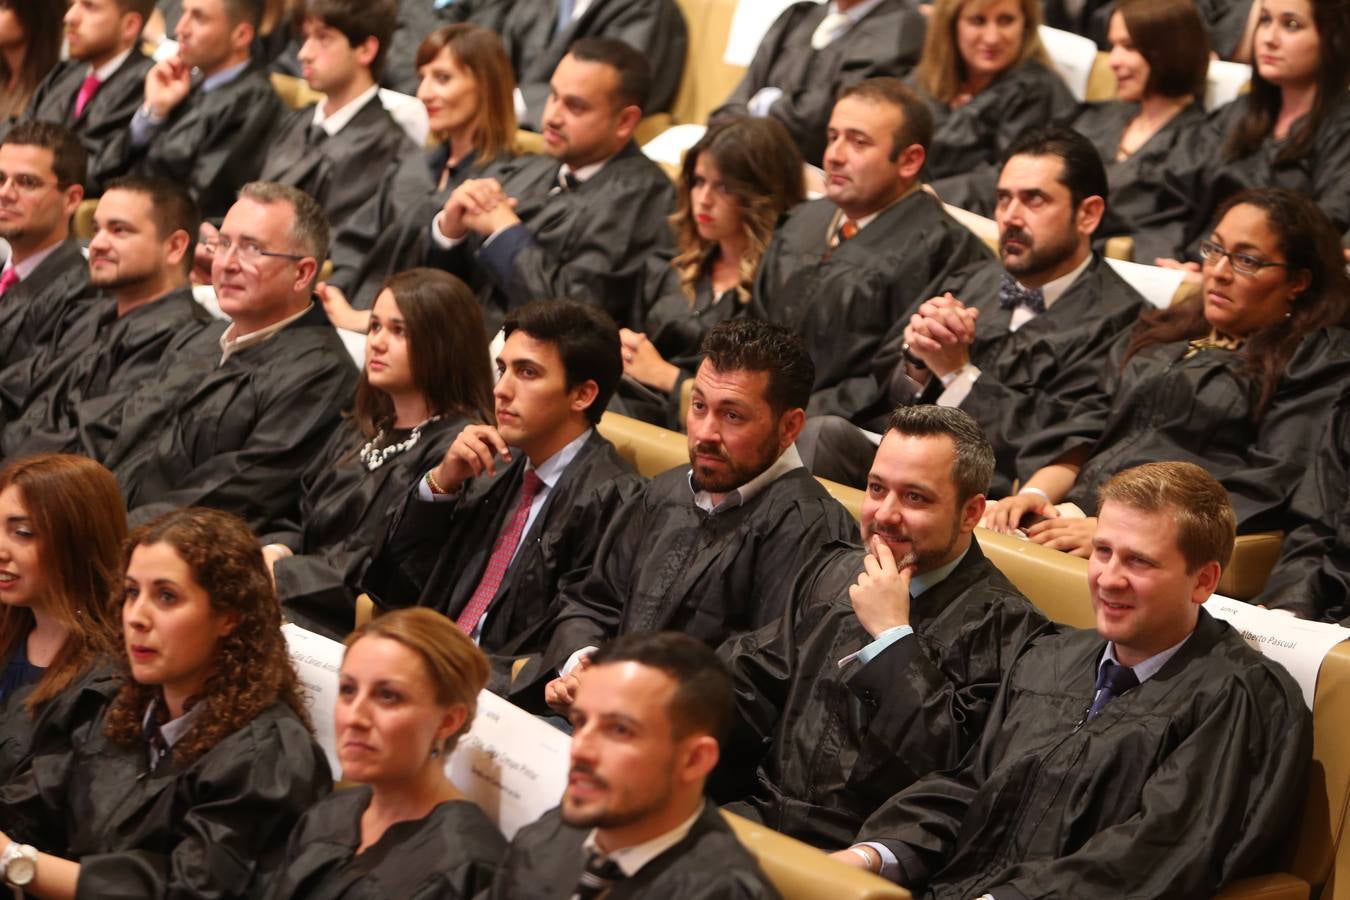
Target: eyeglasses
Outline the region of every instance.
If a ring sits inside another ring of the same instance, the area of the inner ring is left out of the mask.
[[[1287,267],[1289,263],[1269,261],[1246,253],[1227,251],[1218,243],[1206,240],[1200,242],[1199,249],[1202,260],[1212,265],[1217,265],[1220,260],[1226,257],[1229,261],[1234,271],[1245,275],[1252,276],[1258,275],[1261,270],[1270,267]]]
[[[264,258],[279,258],[297,261],[307,257],[301,254],[293,254],[264,250],[256,242],[245,240],[236,243],[223,235],[212,239],[201,241],[202,245],[211,253],[225,257],[234,249],[241,264],[253,266],[260,262]]]
[[[12,182],[19,192],[31,195],[56,182],[49,182],[31,174],[22,173],[12,175],[0,170],[0,191]]]

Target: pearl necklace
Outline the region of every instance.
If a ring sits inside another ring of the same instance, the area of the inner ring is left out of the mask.
[[[401,442],[376,449],[385,433],[383,429],[379,430],[373,439],[365,444],[359,452],[359,458],[361,462],[369,471],[373,472],[378,469],[391,458],[413,447],[418,443],[423,428],[427,425],[440,419],[442,416],[436,415],[425,420],[413,428],[408,438]]]

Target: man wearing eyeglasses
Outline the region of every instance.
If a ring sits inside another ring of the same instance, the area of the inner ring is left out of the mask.
[[[347,350],[310,294],[321,261],[327,254],[329,227],[316,201],[294,188],[265,181],[245,185],[214,240],[213,279],[221,311],[232,319],[228,327],[209,329],[185,351],[166,359],[159,372],[123,404],[121,427],[102,460],[118,477],[135,521],[143,521],[169,508],[200,504],[244,516],[259,533],[278,530],[281,520],[298,515],[299,473],[311,461],[338,422],[341,408],[352,398],[357,374]]]
[[[86,154],[78,138],[63,126],[40,122],[24,122],[15,126],[0,145],[0,236],[10,247],[0,272],[0,369],[27,359],[52,337],[52,328],[63,312],[87,291],[88,270],[78,244],[70,237],[70,220],[83,198]]]

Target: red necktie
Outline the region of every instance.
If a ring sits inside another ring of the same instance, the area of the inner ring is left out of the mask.
[[[839,229],[839,235],[840,241],[846,241],[852,239],[858,232],[858,228],[857,223],[850,219],[845,219]]]
[[[474,593],[456,621],[459,628],[467,635],[471,635],[499,588],[523,534],[533,500],[543,483],[533,469],[527,469],[524,475],[517,506],[499,537],[480,581]]]
[[[91,73],[83,81],[76,98],[74,110],[74,118],[78,119],[102,83],[95,74]]]
[[[0,274],[0,297],[3,297],[8,290],[20,280],[16,269],[12,267]]]

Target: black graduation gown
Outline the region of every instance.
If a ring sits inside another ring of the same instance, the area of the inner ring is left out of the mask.
[[[108,143],[126,128],[136,111],[143,103],[145,77],[154,62],[136,47],[127,58],[99,88],[78,117],[74,114],[76,98],[88,73],[88,64],[77,60],[66,60],[59,63],[39,85],[30,102],[26,118],[66,125],[78,134],[88,154],[88,173],[85,183],[86,197],[96,197],[102,193],[105,179],[103,152]]]
[[[549,83],[554,70],[574,41],[587,37],[618,38],[637,50],[649,61],[652,77],[651,89],[642,108],[645,116],[669,111],[679,89],[688,47],[688,31],[682,11],[675,0],[593,0],[584,12],[559,32],[557,0],[515,0],[502,17],[500,32],[509,55],[527,111],[521,120],[522,127],[538,131],[550,91]]]
[[[1350,621],[1350,473],[1350,396],[1342,394],[1309,468],[1291,498],[1287,533],[1284,539],[1281,557],[1260,596],[1252,601],[1273,609],[1289,610],[1302,618],[1330,621]]]
[[[92,664],[65,689],[40,706],[31,717],[24,705],[36,684],[31,684],[8,695],[0,704],[0,785],[7,784],[28,765],[39,735],[68,734],[76,727],[94,716],[121,685],[121,681],[108,661],[100,660]]]
[[[508,846],[504,838],[480,808],[469,801],[449,801],[439,804],[424,819],[395,823],[367,850],[356,854],[361,838],[360,820],[371,799],[371,789],[363,786],[335,792],[304,813],[290,835],[283,867],[264,895],[269,900],[466,900],[487,889]]]
[[[268,340],[236,352],[221,365],[217,328],[202,332],[196,347],[167,359],[158,376],[125,400],[120,428],[101,460],[115,473],[138,522],[178,506],[203,505],[231,511],[246,519],[257,533],[266,534],[295,519],[301,489],[298,474],[316,456],[339,421],[339,412],[354,394],[357,372],[347,351],[319,306],[313,305],[306,314]]]
[[[874,373],[874,360],[886,334],[914,307],[933,296],[933,283],[968,265],[992,259],[988,250],[974,234],[951,218],[931,195],[917,190],[885,210],[852,238],[831,249],[827,239],[838,208],[828,200],[809,201],[795,208],[777,231],[760,265],[751,307],[753,315],[787,326],[802,336],[815,364],[815,382],[807,409],[808,415],[837,415],[858,423],[880,413],[885,394]]]
[[[548,628],[561,609],[560,591],[588,573],[605,529],[623,503],[638,493],[646,483],[599,432],[593,432],[549,492],[481,623],[479,645],[486,653],[507,659],[543,650]],[[457,501],[428,502],[418,499],[415,486],[396,513],[360,585],[386,610],[415,605],[431,607],[453,619],[460,615],[475,591],[507,518],[514,513],[524,472],[525,455],[517,450],[512,463],[493,477],[473,479]]]
[[[987,208],[991,200],[985,197],[989,183],[996,183],[1000,160],[1007,147],[1025,130],[1071,116],[1079,106],[1059,74],[1035,60],[1027,60],[1005,72],[963,106],[953,108],[931,96],[911,80],[912,85],[928,103],[934,119],[934,136],[928,148],[923,176],[945,202],[964,209]]]
[[[1015,663],[994,702],[979,747],[963,767],[927,777],[890,800],[861,828],[860,840],[880,840],[897,853],[910,885],[928,886],[915,897],[968,899],[987,891],[1001,898],[1110,896],[1160,898],[1213,896],[1224,881],[1274,868],[1279,848],[1302,804],[1311,748],[1311,715],[1289,673],[1248,646],[1240,634],[1202,610],[1196,631],[1154,677],[1108,704],[1093,721],[1083,722],[1105,643],[1094,631],[1072,631],[1035,640]]]
[[[207,93],[196,87],[170,114],[145,147],[132,146],[129,128],[109,143],[106,151],[111,175],[130,170],[138,174],[168,177],[188,187],[206,219],[221,220],[235,200],[238,188],[259,177],[272,133],[283,115],[284,108],[265,69],[252,62],[237,78]]]
[[[165,354],[177,352],[211,325],[212,317],[193,297],[190,288],[183,288],[117,317],[115,300],[105,299],[79,304],[59,327],[60,341],[26,362],[0,372],[0,392],[7,410],[21,410],[19,415],[11,416],[0,435],[0,457],[11,458],[41,452],[77,452],[81,417],[93,407],[100,416],[113,406],[108,400],[91,405],[91,401],[132,392],[157,370]]]
[[[927,21],[908,0],[883,0],[854,25],[819,52],[812,47],[812,36],[829,11],[827,3],[797,2],[785,8],[765,34],[745,75],[726,101],[709,116],[712,124],[749,113],[747,102],[763,87],[777,87],[784,93],[771,107],[768,113],[785,125],[807,161],[820,166],[825,146],[829,118],[839,91],[864,79],[883,76],[904,77],[916,65],[921,54]]]
[[[306,727],[289,707],[276,703],[185,768],[166,759],[155,772],[149,771],[147,746],[115,746],[103,733],[105,709],[65,735],[43,730],[32,763],[0,791],[0,829],[49,853],[81,863],[76,898],[191,897],[207,900],[253,897],[282,861],[285,837],[303,812],[332,788],[327,761]]]
[[[1050,460],[1060,452],[1087,445],[1092,451],[1066,499],[1094,516],[1098,490],[1115,472],[1156,460],[1190,461],[1206,469],[1229,490],[1240,533],[1283,528],[1286,504],[1310,460],[1350,371],[1350,332],[1334,327],[1309,334],[1289,360],[1273,401],[1259,425],[1251,421],[1258,393],[1252,382],[1236,373],[1242,362],[1239,352],[1207,348],[1186,359],[1187,341],[1151,345],[1135,354],[1122,371],[1119,362],[1129,335],[1123,335],[1105,366],[1101,391],[1084,400],[1063,423],[1047,428],[1028,442],[1037,458]]]
[[[516,697],[527,706],[573,652],[622,634],[664,630],[682,631],[715,647],[736,634],[762,627],[781,617],[802,558],[830,540],[848,540],[858,533],[855,521],[803,467],[782,474],[744,504],[710,515],[695,505],[687,466],[679,466],[655,477],[640,495],[627,502],[609,522],[589,574],[563,591],[561,614],[557,615],[546,652],[520,672]]]
[[[449,22],[444,11],[436,10],[431,0],[398,0],[396,26],[388,46],[380,79],[383,86],[408,95],[415,95],[419,84],[416,66],[416,53],[423,40],[435,29]]]
[[[266,535],[262,542],[286,544],[297,555],[279,560],[273,569],[278,595],[289,617],[307,628],[341,640],[353,629],[357,584],[373,550],[389,526],[399,500],[422,475],[437,464],[468,420],[451,415],[425,426],[416,445],[391,458],[373,472],[367,469],[357,455],[367,441],[351,419],[342,421],[302,477],[298,520],[279,532]],[[380,443],[381,447],[407,440],[411,430],[401,428]]]
[[[863,571],[864,548],[840,542],[828,545],[801,569],[782,620],[729,641],[719,652],[734,672],[737,706],[736,722],[719,764],[729,775],[743,764],[758,765],[750,779],[731,786],[719,799],[735,800],[728,809],[759,820],[774,829],[828,850],[848,845],[864,820],[887,798],[927,773],[956,766],[975,743],[1003,675],[1028,637],[1046,624],[1043,615],[989,562],[975,541],[947,579],[914,598],[910,618],[916,633],[893,644],[864,666],[853,661],[841,669],[837,663],[872,642],[854,613],[848,591]]]
[[[6,368],[30,357],[53,339],[55,327],[71,307],[88,293],[88,265],[75,239],[68,239],[57,246],[29,275],[8,289],[0,300],[0,368]]]
[[[742,900],[777,900],[780,896],[751,854],[740,844],[715,807],[708,803],[685,838],[641,868],[634,876],[617,881],[604,896],[609,900]],[[563,822],[556,808],[516,833],[487,900],[568,900],[575,890],[586,858],[583,842],[591,829],[570,826]]]
[[[999,285],[1006,270],[996,261],[953,274],[950,289],[954,295],[980,311],[970,358],[982,373],[960,406],[978,422],[995,449],[996,471],[991,490],[993,497],[1007,496],[1015,480],[1025,481],[1038,468],[1052,461],[1058,450],[1048,448],[1039,455],[1023,451],[1028,437],[1062,421],[1084,398],[1096,396],[1105,360],[1118,337],[1130,329],[1147,302],[1100,257],[1095,257],[1050,308],[1011,333],[1008,328],[1013,312],[999,306]],[[943,391],[940,379],[931,378],[918,399],[907,393],[902,361],[904,315],[878,358],[879,369],[891,372],[890,398],[894,403],[935,402]],[[884,421],[877,420],[873,427],[884,431]]]
[[[426,264],[444,269],[464,279],[476,291],[483,305],[488,335],[496,333],[506,312],[541,298],[573,298],[598,304],[625,327],[637,318],[647,254],[672,252],[674,242],[666,220],[674,205],[674,186],[664,172],[631,141],[593,176],[573,190],[558,190],[559,161],[546,156],[523,156],[494,168],[490,174],[499,180],[507,195],[520,201],[516,211],[522,224],[503,231],[486,247],[482,236],[471,232],[455,247],[445,251],[427,239]],[[433,228],[430,215],[422,227]]]
[[[333,230],[338,230],[370,197],[370,173],[384,171],[400,157],[420,157],[420,151],[385,109],[376,95],[372,97],[338,133],[311,145],[307,136],[313,125],[314,105],[293,111],[283,118],[274,135],[259,177],[297,187],[320,203]]]

